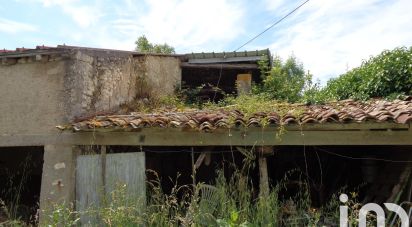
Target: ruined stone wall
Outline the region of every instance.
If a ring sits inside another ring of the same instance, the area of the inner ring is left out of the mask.
[[[58,133],[55,126],[72,122],[73,120],[85,118],[96,115],[104,115],[119,112],[121,104],[127,104],[141,98],[150,98],[156,96],[172,94],[176,85],[180,83],[181,78],[180,63],[178,58],[171,56],[158,56],[144,55],[134,56],[129,52],[90,49],[78,48],[79,49],[64,50],[55,58],[48,56],[37,61],[33,60],[28,61],[22,58],[12,64],[0,64],[0,135],[43,134]],[[25,59],[36,59],[35,57]]]
[[[72,54],[71,61],[67,70],[66,80],[66,84],[69,99],[66,103],[70,119],[75,119],[97,114],[108,114],[119,111],[119,105],[131,103],[136,99],[143,98],[147,98],[164,95],[169,95],[173,93],[176,85],[180,84],[181,79],[180,62],[178,58],[170,56],[153,56],[149,55],[133,56],[131,54],[119,52],[101,52],[82,50],[78,50]]]
[[[66,86],[68,93],[68,98],[66,105],[69,117],[71,119],[97,114],[104,114],[116,111],[119,105],[131,101],[134,95],[136,76],[133,72],[132,60],[130,56],[126,55],[117,55],[88,52],[84,51],[77,51],[72,54],[70,62],[68,65],[66,79]]]

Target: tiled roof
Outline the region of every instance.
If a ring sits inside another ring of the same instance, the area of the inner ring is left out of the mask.
[[[41,45],[43,46],[36,46],[36,48],[26,48],[24,47],[20,48],[16,48],[15,50],[1,49],[0,48],[0,53],[12,53],[28,51],[33,50],[39,50],[52,49],[56,47],[52,47]]]
[[[374,100],[366,102],[358,102],[351,100],[347,100],[331,103],[324,105],[290,105],[287,112],[283,114],[276,112],[259,112],[246,117],[242,112],[235,110],[207,110],[183,112],[165,112],[150,114],[145,114],[133,113],[126,115],[97,116],[90,119],[74,123],[69,127],[58,127],[62,129],[72,129],[75,131],[85,131],[108,128],[108,129],[131,130],[141,128],[157,127],[162,128],[188,128],[197,129],[201,131],[211,131],[217,128],[228,128],[241,126],[246,127],[260,127],[263,125],[281,125],[304,124],[320,124],[329,122],[342,124],[346,123],[385,122],[391,123],[406,124],[412,121],[412,96],[405,100],[386,101],[380,100]]]
[[[14,52],[14,50],[2,49],[0,49],[0,53],[5,53]]]

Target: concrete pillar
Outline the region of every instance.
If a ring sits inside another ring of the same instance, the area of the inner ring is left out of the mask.
[[[68,145],[44,145],[44,158],[41,187],[40,200],[40,222],[44,221],[44,213],[54,204],[65,202],[68,205],[75,200],[75,160],[76,156],[73,147]]]

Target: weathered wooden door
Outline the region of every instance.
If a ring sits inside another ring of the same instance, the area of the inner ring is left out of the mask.
[[[138,200],[144,203],[146,190],[145,163],[145,154],[142,152],[134,152],[132,153],[119,153],[103,155],[80,155],[77,157],[76,180],[76,210],[82,213],[87,210],[91,210],[96,209],[101,206],[111,198],[111,193],[116,190],[125,189],[125,194],[129,200],[134,199]],[[81,223],[84,224],[98,222],[98,216],[87,214],[81,214]]]

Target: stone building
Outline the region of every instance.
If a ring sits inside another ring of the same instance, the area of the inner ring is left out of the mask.
[[[4,182],[0,191],[6,191],[7,187],[6,183],[13,173],[18,177],[23,178],[28,174],[30,179],[21,192],[28,207],[32,207],[40,201],[40,206],[43,210],[48,202],[74,201],[76,158],[79,151],[73,145],[73,137],[60,131],[56,126],[86,120],[96,116],[116,114],[124,113],[123,107],[138,100],[172,94],[182,83],[182,77],[187,78],[188,83],[197,86],[203,80],[195,75],[202,73],[205,80],[216,80],[217,74],[223,75],[222,84],[233,91],[238,73],[250,73],[249,84],[252,77],[258,78],[258,70],[257,63],[267,51],[246,52],[223,54],[196,54],[178,55],[144,54],[131,51],[124,51],[68,46],[53,47],[38,46],[34,49],[19,48],[14,51],[0,50],[0,179]],[[28,161],[30,165],[30,170],[19,171]]]
[[[0,178],[4,183],[1,189],[7,189],[6,179],[12,174],[30,176],[21,194],[29,207],[39,201],[41,210],[46,210],[50,205],[64,201],[74,202],[77,210],[81,210],[90,205],[100,205],[99,192],[107,193],[113,189],[116,180],[129,185],[128,194],[145,196],[146,169],[154,170],[166,178],[175,176],[177,172],[181,173],[182,183],[189,184],[193,181],[210,182],[216,166],[229,159],[238,165],[242,165],[242,149],[252,149],[256,152],[258,169],[251,173],[257,180],[261,193],[268,192],[270,183],[282,177],[285,172],[292,168],[301,168],[310,181],[312,197],[320,204],[346,184],[354,186],[367,182],[362,201],[387,202],[410,201],[412,194],[412,161],[410,152],[412,148],[412,98],[391,101],[373,100],[362,102],[347,100],[322,105],[280,104],[276,110],[245,114],[238,110],[193,110],[186,112],[135,113],[123,109],[124,105],[152,97],[170,94],[179,86],[197,86],[203,83],[219,81],[218,87],[227,92],[247,92],[250,82],[261,80],[257,62],[270,55],[267,50],[229,53],[203,53],[180,55],[160,55],[121,51],[64,46],[53,48],[39,47],[34,49],[0,53]],[[30,172],[20,171],[25,169],[25,163],[30,163]],[[163,186],[166,190],[171,187],[164,182]],[[87,217],[82,217],[82,221],[87,221]]]

